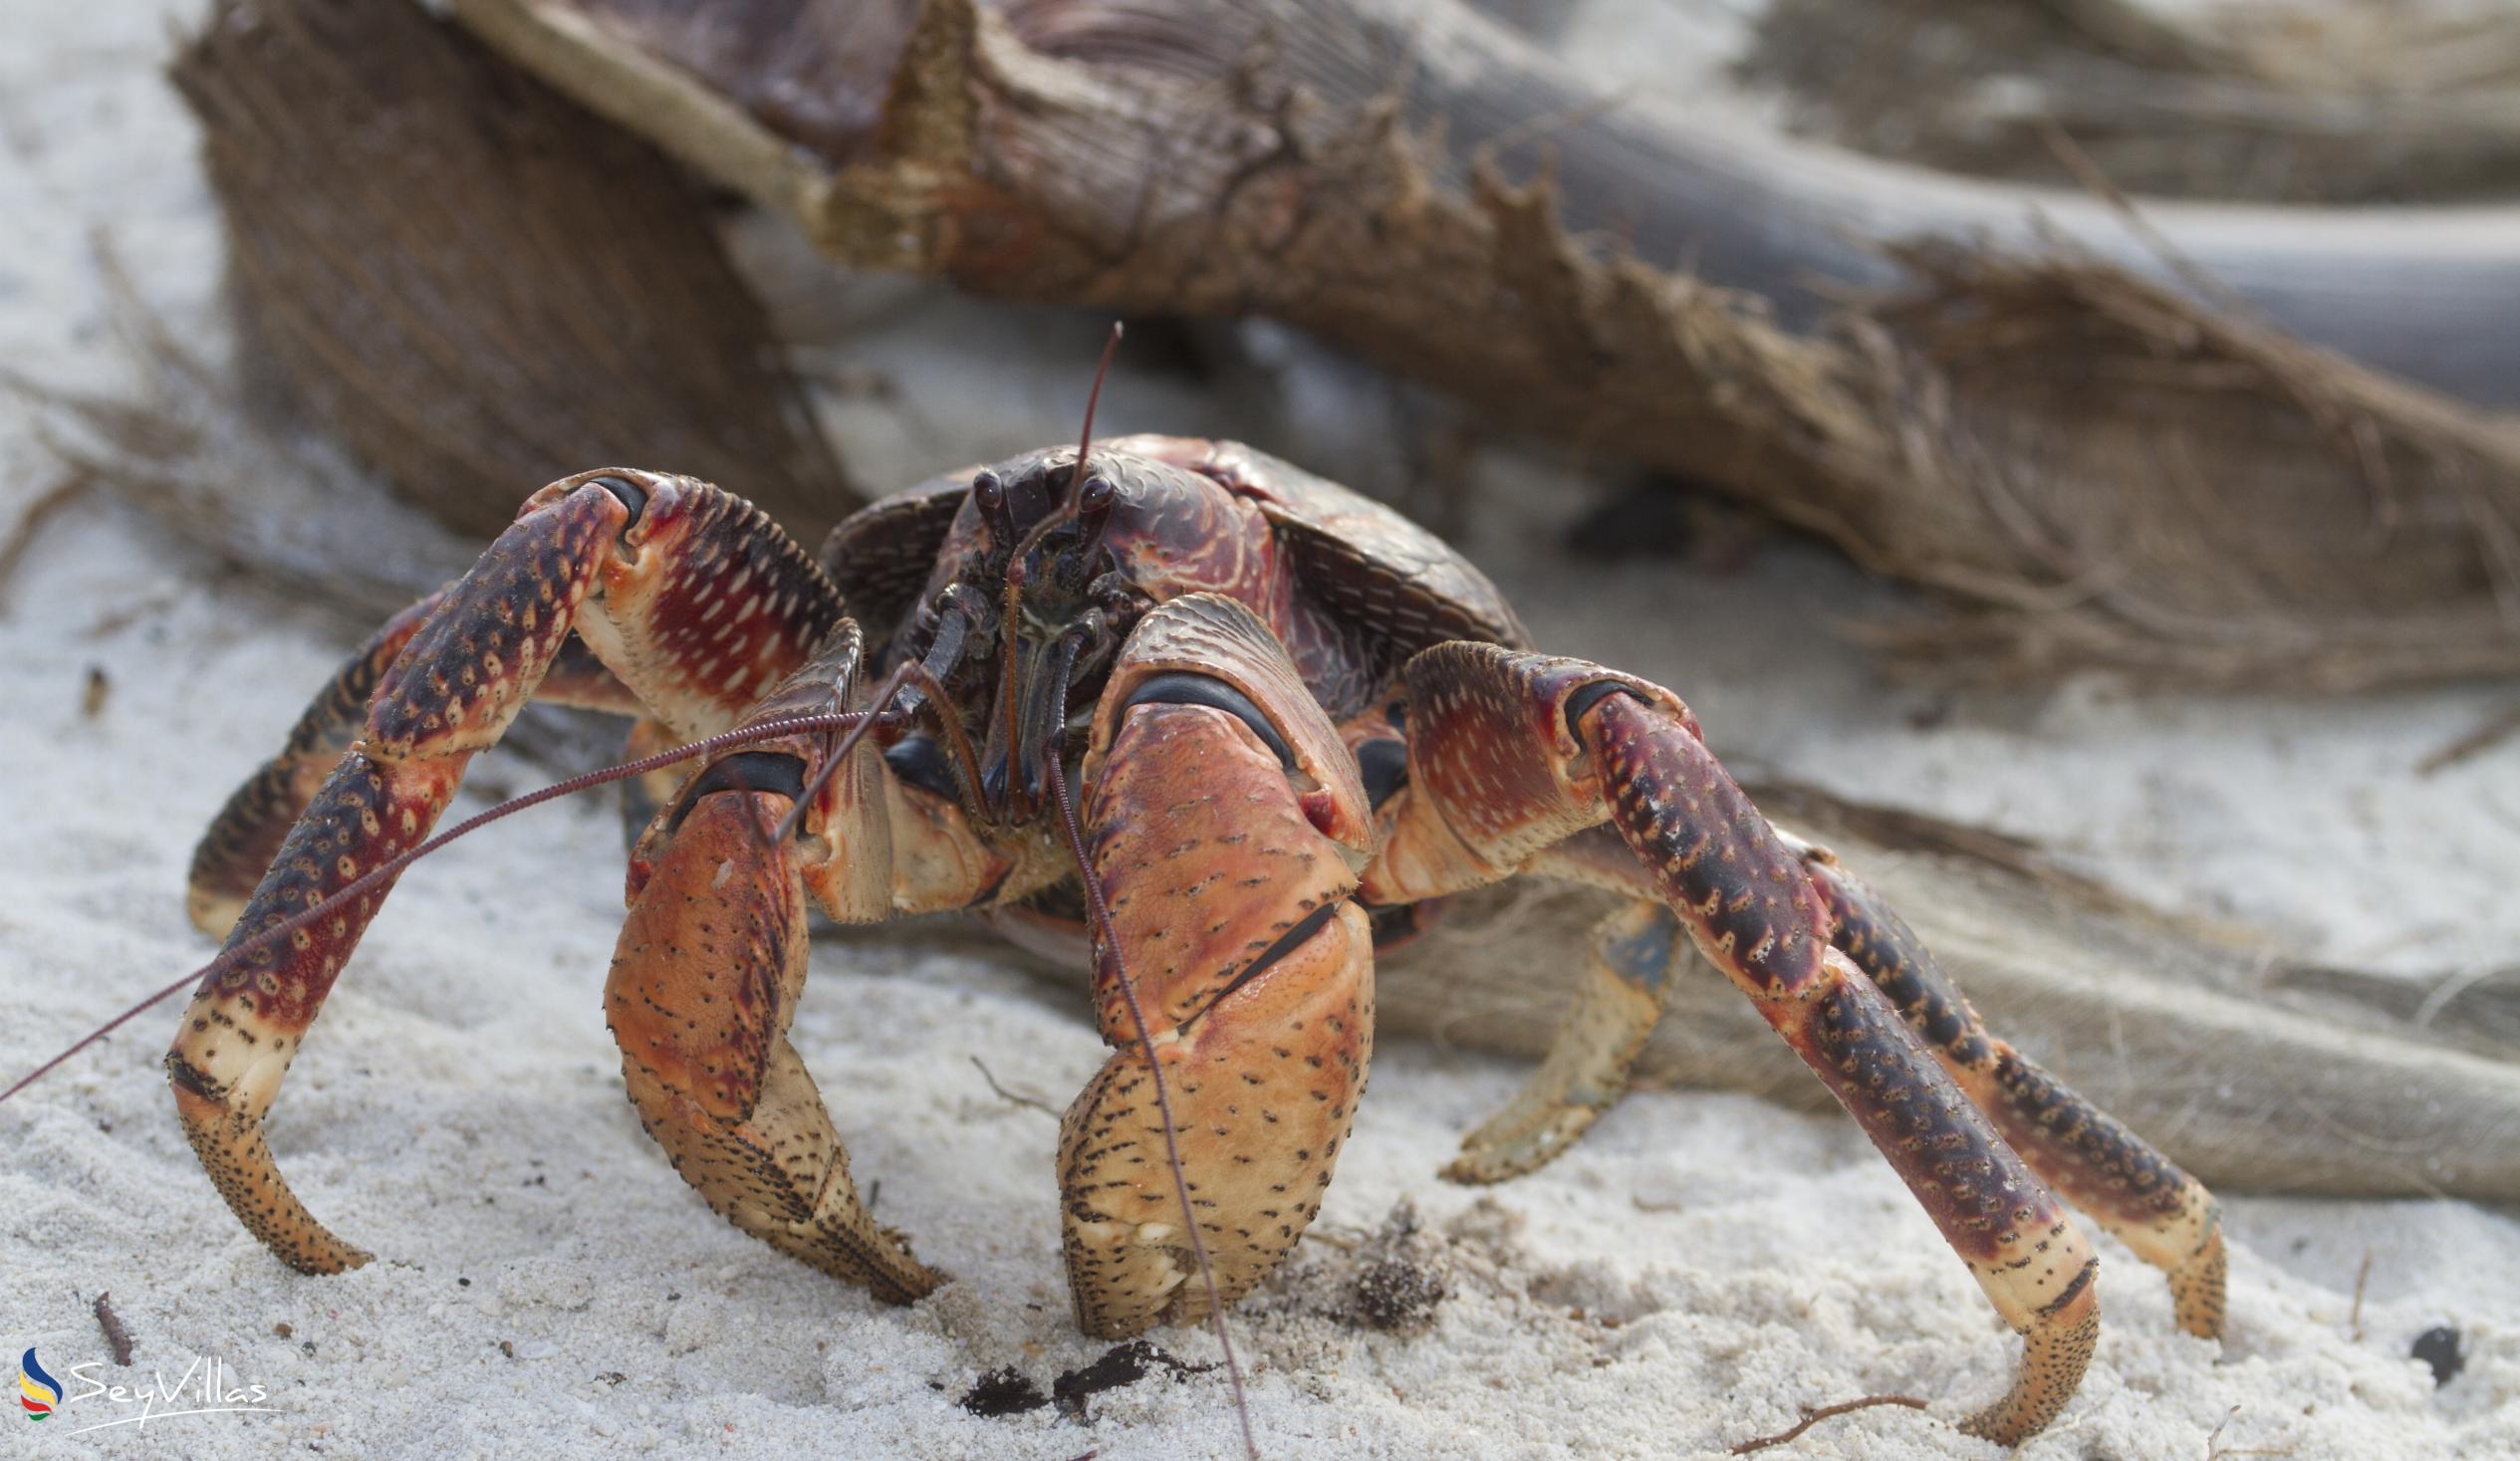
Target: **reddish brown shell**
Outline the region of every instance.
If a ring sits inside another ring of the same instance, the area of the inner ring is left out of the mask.
[[[869,640],[871,656],[877,658],[930,577],[954,520],[968,496],[971,479],[982,468],[975,466],[935,476],[906,491],[883,498],[842,520],[826,538],[819,555],[821,565],[840,592],[847,611],[859,621]]]
[[[1197,472],[1257,507],[1287,553],[1302,589],[1371,649],[1377,672],[1388,673],[1421,648],[1461,638],[1529,648],[1529,632],[1489,580],[1450,546],[1380,502],[1240,443],[1140,434],[1097,443],[1097,454],[1135,454]],[[833,530],[820,553],[823,566],[876,645],[886,639],[929,581],[967,496],[976,466],[940,475],[856,513]]]
[[[1150,435],[1116,438],[1098,449],[1142,454],[1200,472],[1260,507],[1293,559],[1302,586],[1396,662],[1433,643],[1462,638],[1530,648],[1529,632],[1487,577],[1441,539],[1369,497],[1240,443]]]

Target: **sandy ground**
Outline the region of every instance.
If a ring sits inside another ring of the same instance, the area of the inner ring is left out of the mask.
[[[974,1056],[1006,1087],[1062,1105],[1104,1056],[1075,1001],[985,955],[827,944],[795,1029],[885,1217],[958,1282],[914,1310],[884,1310],[715,1221],[635,1128],[596,996],[620,917],[618,830],[595,802],[519,818],[413,875],[368,935],[272,1123],[279,1156],[312,1208],[380,1261],[340,1279],[295,1276],[240,1231],[194,1168],[156,1071],[173,1008],[152,1012],[0,1112],[0,1345],[62,1377],[71,1402],[48,1423],[0,1418],[13,1454],[486,1455],[1174,1457],[1233,1454],[1235,1422],[1221,1373],[1153,1374],[1091,1398],[1084,1420],[1050,1407],[985,1419],[958,1404],[982,1374],[1011,1364],[1043,1389],[1104,1353],[1072,1326],[1059,1271],[1050,1116],[994,1095]],[[1233,1318],[1267,1456],[1699,1456],[1786,1426],[1802,1405],[1902,1390],[1936,1403],[1833,1419],[1773,1456],[1995,1457],[1951,1426],[2007,1372],[2015,1342],[1852,1124],[1707,1093],[1638,1096],[1550,1170],[1485,1195],[1441,1184],[1432,1173],[1524,1073],[1509,1061],[1388,1043],[1317,1232],[1290,1270]],[[1565,508],[1515,505],[1548,464],[1491,452],[1479,466],[1480,551],[1549,643],[1654,673],[1687,693],[1729,756],[2036,838],[2160,904],[2279,927],[2305,952],[2433,973],[2504,961],[2519,929],[2520,780],[2512,751],[2425,782],[2409,765],[2498,703],[2484,690],[2359,701],[2140,696],[2098,680],[2037,694],[1954,697],[1878,685],[1828,624],[1882,608],[1886,595],[1811,550],[1762,548],[1745,572],[1568,565],[1552,549]],[[192,837],[345,649],[337,625],[192,577],[141,528],[93,514],[51,531],[0,602],[0,1076],[14,1076],[210,952],[183,920],[178,889]],[[2082,1394],[2027,1458],[2520,1456],[2520,1223],[2464,1203],[2235,1198],[2231,1337],[2218,1345],[2176,1336],[2160,1284],[2105,1240],[2108,1331]],[[181,113],[154,83],[165,23],[148,7],[0,3],[0,361],[61,384],[120,381],[88,236],[102,221],[157,306],[208,333],[217,238]],[[833,413],[861,471],[884,481],[1061,433],[1076,389],[1066,376],[997,398],[985,430],[844,400]],[[1353,1319],[1354,1247],[1407,1200],[1451,1289],[1423,1335],[1383,1334]],[[972,315],[950,301],[893,303],[845,364],[893,375],[914,398],[955,388],[927,342]],[[0,522],[12,521],[52,478],[23,407],[0,402]],[[1109,403],[1114,428],[1209,429],[1234,415],[1147,389]],[[2416,1335],[2445,1324],[2460,1331],[2466,1367],[2445,1386],[2407,1353]],[[186,1415],[213,1361],[225,1390],[264,1390],[264,1413]],[[1342,390],[1289,377],[1283,407],[1328,436]],[[108,1290],[137,1348],[133,1370],[113,1367],[88,1303]],[[187,1392],[138,1426],[139,1406],[89,1393],[86,1379]],[[1158,1348],[1194,1365],[1216,1358],[1205,1332],[1163,1331]],[[494,754],[476,780],[519,791],[546,773]]]

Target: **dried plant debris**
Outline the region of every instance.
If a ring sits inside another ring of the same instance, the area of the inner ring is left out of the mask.
[[[0,385],[43,408],[39,436],[75,480],[92,483],[122,506],[153,521],[216,572],[295,607],[337,613],[344,628],[360,633],[466,569],[480,548],[383,492],[370,473],[322,434],[291,430],[248,403],[251,384],[173,330],[139,298],[109,239],[101,239],[97,255],[113,330],[132,368],[133,386],[116,393],[68,391],[12,370],[0,369]]]
[[[171,69],[203,126],[204,163],[229,225],[231,281],[251,360],[266,365],[305,413],[446,524],[470,536],[496,533],[532,489],[563,474],[614,461],[689,473],[733,486],[812,539],[857,501],[811,418],[764,314],[723,254],[706,192],[648,144],[593,117],[414,4],[284,0],[223,0]]]
[[[1477,403],[1495,418],[1722,491],[1835,542],[1870,568],[1935,589],[1950,610],[1879,633],[1900,666],[1952,680],[2014,681],[2103,666],[2156,681],[2327,689],[2520,671],[2520,428],[2304,343],[2288,329],[2404,369],[2437,367],[2491,399],[2520,386],[2520,230],[2433,230],[2421,269],[2384,217],[2266,219],[2254,230],[2147,210],[2162,235],[2246,303],[2225,308],[2101,200],[2041,195],[2042,235],[2019,194],[1945,209],[1947,188],[1867,183],[1864,197],[1717,198],[1674,160],[1700,145],[1680,109],[1617,97],[1450,4],[1302,0],[1144,12],[1041,0],[982,10],[967,0],[926,0],[901,44],[876,132],[816,153],[722,60],[745,52],[615,17],[627,0],[464,0],[457,13],[508,54],[790,218],[844,264],[937,275],[987,295],[1099,305],[1134,315],[1269,315]],[[797,5],[760,1],[711,9],[726,35],[795,20]],[[1791,297],[1793,275],[1902,286],[1877,299]],[[1839,260],[1792,252],[1838,239],[1849,214],[1898,221]],[[1908,245],[1901,236],[1980,228],[1991,243]],[[1788,177],[1811,166],[1780,153],[1773,168],[1732,164],[1725,176]],[[1683,258],[1709,277],[1763,289],[1756,299],[1652,263]],[[2379,302],[2369,290],[2419,276],[2427,298]],[[1550,166],[1529,170],[1531,119],[1546,117]],[[1706,218],[1757,217],[1755,236],[1715,237]]]
[[[2470,6],[2364,0],[2165,7],[2123,0],[1779,0],[1762,11],[1743,76],[1789,93],[1795,128],[1866,151],[1941,168],[2072,187],[2043,130],[2061,126],[2123,188],[2167,196],[2337,203],[2432,202],[2520,196],[2520,40],[2506,16]]]

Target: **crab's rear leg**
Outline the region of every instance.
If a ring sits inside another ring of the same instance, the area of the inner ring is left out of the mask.
[[[2217,1205],[2206,1188],[2114,1118],[1988,1032],[1973,1009],[1905,922],[1822,849],[1801,848],[1811,878],[1836,918],[1835,941],[1880,985],[1939,1060],[2040,1177],[2169,1278],[2177,1322],[2198,1338],[2219,1339],[2224,1321],[2226,1258]]]
[[[1626,1093],[1637,1059],[1667,1003],[1681,926],[1667,907],[1652,899],[1640,899],[1607,914],[1590,933],[1585,964],[1578,976],[1573,1005],[1540,1067],[1506,1106],[1463,1138],[1461,1153],[1442,1174],[1461,1182],[1496,1183],[1537,1170],[1569,1148]]]
[[[819,768],[822,750],[813,740],[788,737],[727,754],[700,770],[661,812],[632,856],[630,909],[607,986],[608,1022],[622,1050],[630,1099],[676,1169],[729,1222],[784,1252],[892,1303],[909,1303],[932,1291],[939,1279],[911,1257],[900,1235],[879,1226],[858,1196],[839,1133],[786,1032],[807,971],[806,901],[809,891],[834,917],[867,922],[890,911],[892,864],[883,771],[872,740],[826,786],[793,839],[775,844],[772,834]],[[845,708],[855,689],[861,642],[856,623],[845,620],[821,654],[746,719],[751,724]]]
[[[363,730],[290,830],[229,935],[231,946],[304,910],[427,836],[472,756],[495,742],[553,668],[574,628],[646,707],[687,736],[724,728],[764,690],[801,664],[839,617],[837,597],[811,561],[750,506],[704,483],[615,471],[562,480],[530,497],[515,523],[409,631],[368,702]],[[384,884],[203,981],[166,1058],[180,1116],[205,1168],[240,1220],[286,1262],[309,1272],[334,1272],[367,1260],[306,1212],[272,1162],[261,1124],[300,1042],[390,884]]]
[[[1457,641],[1420,652],[1406,668],[1411,709],[1407,787],[1385,810],[1389,830],[1382,856],[1365,874],[1366,897],[1403,902],[1506,876],[1570,835],[1608,819],[1707,959],[1726,974],[1860,1122],[2026,1344],[2008,1393],[1966,1423],[1969,1430],[2009,1445],[2045,1426],[2076,1390],[2098,1338],[2096,1261],[2079,1230],[1904,1023],[1880,988],[1828,940],[1831,914],[1800,863],[1705,748],[1684,705],[1657,686],[1579,662]]]
[[[1127,1338],[1161,1320],[1190,1321],[1210,1312],[1173,1176],[1155,1079],[1120,974],[1125,963],[1169,1099],[1183,1176],[1220,1302],[1230,1303],[1268,1275],[1315,1216],[1364,1089],[1372,1047],[1373,973],[1371,923],[1350,896],[1370,839],[1359,773],[1279,644],[1247,609],[1229,600],[1199,594],[1170,601],[1139,621],[1113,671],[1093,727],[1085,815],[1093,869],[1108,894],[1113,939],[1095,939],[1099,1025],[1116,1052],[1068,1109],[1059,1144],[1066,1260],[1079,1324],[1096,1337]]]

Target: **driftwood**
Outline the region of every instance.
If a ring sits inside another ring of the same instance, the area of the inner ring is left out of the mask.
[[[725,256],[705,191],[649,144],[592,116],[411,5],[364,0],[224,0],[174,63],[170,75],[202,123],[204,164],[227,224],[243,360],[265,370],[277,393],[444,522],[468,535],[498,532],[526,493],[547,480],[603,462],[630,462],[732,481],[809,534],[826,527],[859,501],[815,425],[769,321]]]
[[[1867,152],[1942,169],[2071,187],[2080,185],[2054,143],[2060,129],[2121,188],[2158,196],[2338,204],[2512,200],[2520,187],[2520,31],[2509,14],[2455,4],[2345,5],[2299,0],[2207,7],[2165,7],[2133,0],[1779,0],[1764,7],[1741,71],[1748,80],[1788,92],[1794,129]]]
[[[1442,2],[1292,0],[1137,9],[1044,0],[979,11],[967,0],[898,6],[752,0],[695,10],[643,0],[459,0],[456,15],[511,58],[796,222],[845,264],[936,274],[983,293],[1170,315],[1273,315],[1521,425],[1723,490],[1833,539],[1868,566],[1945,591],[1956,614],[1885,633],[1909,663],[1955,678],[2015,678],[2102,665],[2184,682],[2343,686],[2520,670],[2520,427],[2345,362],[2260,318],[2402,365],[2412,347],[2473,384],[2520,382],[2520,234],[2507,215],[2146,209],[2179,248],[2253,304],[2225,312],[2121,265],[2157,262],[2099,201],[2040,195],[2052,237],[2029,229],[2023,194],[1881,170],[1773,138],[1714,136],[1657,99],[1592,90],[1509,33]],[[1757,285],[1788,314],[1814,314],[1793,275],[1909,282],[1903,295],[1830,313],[1812,335],[1787,334],[1752,300],[1646,262],[1684,260],[1707,277]],[[2042,251],[1887,243],[1904,233],[1979,226]],[[880,107],[867,103],[874,55],[895,57]],[[1505,181],[1507,162],[1552,158],[1523,185]]]

